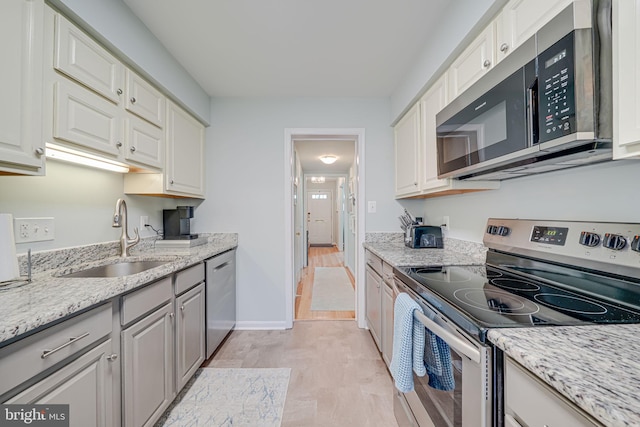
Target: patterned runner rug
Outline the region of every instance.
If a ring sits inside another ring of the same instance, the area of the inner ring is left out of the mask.
[[[157,423],[156,427],[217,426],[276,427],[280,427],[290,376],[290,368],[200,368]]]

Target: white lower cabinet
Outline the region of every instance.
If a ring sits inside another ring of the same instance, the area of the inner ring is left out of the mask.
[[[383,289],[381,297],[381,308],[382,320],[381,324],[382,330],[382,357],[388,367],[391,361],[393,349],[393,322],[394,296],[393,291],[389,283],[385,280],[383,280]]]
[[[169,405],[175,396],[175,391],[173,386],[174,370],[174,360],[173,356],[174,348],[173,330],[174,317],[173,302],[169,302],[163,306],[126,329],[122,332],[123,370],[122,376],[123,386],[123,426],[129,427],[152,426],[158,419]]]
[[[206,320],[205,311],[205,288],[203,282],[201,284],[183,294],[176,298],[176,383],[178,393],[193,375],[205,359],[205,324]]]
[[[382,318],[381,314],[382,282],[382,278],[371,266],[367,265],[366,270],[365,286],[366,290],[366,317],[367,323],[378,349],[381,349],[381,340]]]
[[[602,427],[602,425],[584,413],[576,406],[567,400],[511,359],[507,358],[505,362],[504,391],[505,425],[509,427],[535,427],[539,426],[566,427]]]
[[[74,427],[85,427],[89,426],[108,427],[117,425],[119,421],[113,411],[113,393],[114,371],[119,369],[117,358],[112,352],[112,340],[109,339],[59,370],[35,384],[21,393],[3,403],[10,404],[69,404],[69,426]]]

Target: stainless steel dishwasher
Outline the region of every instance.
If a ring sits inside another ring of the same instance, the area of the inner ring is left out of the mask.
[[[204,261],[206,265],[206,309],[207,337],[206,342],[208,359],[235,325],[236,321],[236,271],[235,258],[236,250],[234,249]]]

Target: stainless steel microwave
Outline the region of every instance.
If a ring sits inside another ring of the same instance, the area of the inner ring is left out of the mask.
[[[612,115],[611,12],[611,0],[579,0],[574,2],[437,114],[438,178],[451,177],[465,179],[499,180],[576,166],[611,159]]]

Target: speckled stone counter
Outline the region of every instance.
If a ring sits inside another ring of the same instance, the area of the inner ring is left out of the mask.
[[[123,277],[105,278],[66,278],[61,275],[101,265],[119,262],[119,247],[117,242],[112,242],[54,251],[39,252],[33,255],[32,282],[22,286],[0,288],[0,305],[2,312],[0,319],[0,346],[6,345],[22,335],[95,305],[109,300],[119,295],[231,249],[236,248],[238,244],[237,234],[230,233],[204,234],[205,241],[201,245],[183,249],[155,248],[153,239],[146,239],[132,249],[130,261],[147,260],[167,261],[167,263],[143,272]],[[26,256],[19,259],[22,272],[26,271]]]
[[[486,259],[486,249],[484,245],[445,237],[443,249],[433,249],[423,248],[417,249],[409,248],[404,245],[402,233],[367,233],[364,247],[393,266],[428,265],[473,265],[484,264]]]
[[[640,346],[640,325],[598,325],[594,326],[552,327],[505,329],[497,329],[489,331],[488,338],[508,355],[604,425],[614,427],[640,425]]]

